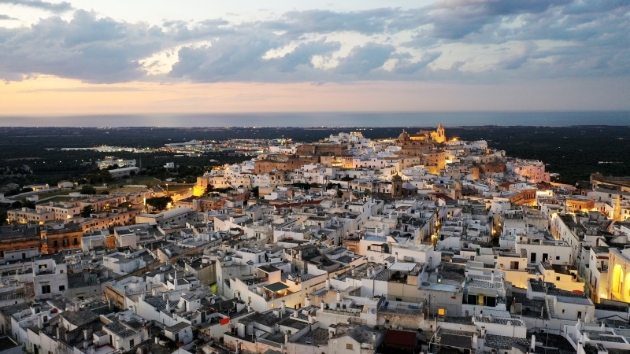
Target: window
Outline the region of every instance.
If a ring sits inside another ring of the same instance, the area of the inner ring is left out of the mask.
[[[556,260],[560,260],[560,256],[556,256]]]
[[[49,294],[51,291],[50,285],[42,285],[42,294]]]
[[[131,339],[129,343],[130,347],[130,348],[134,347],[134,339]]]
[[[58,247],[58,241],[56,240],[54,241],[53,242],[53,247]]]
[[[437,312],[438,316],[445,316],[446,311],[445,308],[438,308]]]
[[[577,318],[580,319],[582,318],[582,313],[583,312],[579,311],[577,313]]]
[[[353,350],[353,344],[349,343],[346,344],[346,349],[351,350]]]
[[[565,313],[565,309],[562,309],[562,313]]]
[[[560,281],[560,276],[557,276],[556,279],[556,281]]]
[[[59,287],[59,291],[65,291],[65,285],[60,285]]]

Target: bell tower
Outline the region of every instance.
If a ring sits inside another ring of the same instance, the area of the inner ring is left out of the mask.
[[[391,191],[392,195],[394,198],[398,198],[402,196],[402,191],[403,181],[401,176],[397,174],[392,178],[392,187]]]
[[[440,123],[437,128],[436,131],[431,133],[431,137],[434,142],[437,143],[442,143],[446,142],[446,139],[445,130],[442,124]]]

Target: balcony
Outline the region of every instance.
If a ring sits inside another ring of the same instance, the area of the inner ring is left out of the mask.
[[[37,276],[50,275],[55,274],[55,273],[54,269],[36,269],[35,274]]]

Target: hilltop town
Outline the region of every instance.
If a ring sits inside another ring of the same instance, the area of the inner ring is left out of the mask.
[[[577,186],[555,183],[543,161],[522,159],[492,148],[487,141],[465,141],[451,136],[441,124],[434,130],[406,131],[390,139],[368,139],[360,131],[334,134],[317,142],[302,143],[288,139],[236,139],[220,143],[195,140],[168,144],[158,150],[193,157],[210,150],[238,155],[245,161],[211,167],[192,182],[171,180],[167,184],[149,186],[135,180],[143,173],[141,160],[115,157],[127,147],[96,147],[111,156],[96,162],[105,186],[62,180],[56,186],[34,185],[0,196],[1,203],[15,207],[7,211],[7,224],[0,229],[0,354],[9,353],[207,353],[313,354],[354,353],[628,353],[630,347],[630,179],[593,173],[588,181]],[[164,170],[177,169],[177,159],[163,165]]]

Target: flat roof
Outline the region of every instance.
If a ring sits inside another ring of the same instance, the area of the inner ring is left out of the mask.
[[[413,270],[416,266],[416,263],[398,262],[390,266],[389,270],[401,271],[405,271],[409,272]]]

